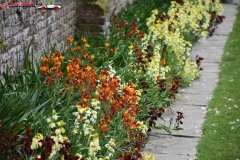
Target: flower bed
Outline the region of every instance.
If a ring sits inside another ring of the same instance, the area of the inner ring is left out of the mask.
[[[222,10],[221,4],[217,1],[212,0],[190,1],[179,0],[170,2],[167,13],[152,9],[152,15],[146,19],[146,25],[141,31],[137,21],[131,22],[119,19],[116,15],[111,15],[111,32],[108,39],[105,39],[97,45],[89,42],[87,36],[81,36],[80,40],[76,41],[72,38],[67,39],[67,50],[60,52],[53,48],[51,54],[46,54],[41,62],[31,63],[25,59],[24,69],[17,74],[5,74],[5,83],[1,83],[0,125],[0,158],[9,159],[67,159],[71,160],[78,159],[100,160],[107,159],[154,159],[154,156],[140,153],[147,140],[147,133],[154,128],[161,128],[170,131],[169,126],[156,126],[155,122],[164,112],[174,100],[179,88],[190,83],[199,76],[201,57],[197,57],[196,62],[190,59],[190,51],[193,42],[213,33],[216,25],[222,21],[223,16],[218,16]],[[179,116],[175,120],[174,129],[178,129],[184,114],[178,112]],[[28,57],[29,50],[26,54]]]

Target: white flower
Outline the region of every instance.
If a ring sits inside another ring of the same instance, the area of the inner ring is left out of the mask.
[[[60,135],[61,134],[61,130],[60,129],[56,129],[55,132],[56,135]]]
[[[47,118],[47,123],[50,123],[51,122],[51,118]]]
[[[50,128],[55,128],[56,126],[54,122],[52,122],[49,124]]]

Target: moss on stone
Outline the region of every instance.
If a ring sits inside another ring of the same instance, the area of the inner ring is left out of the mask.
[[[106,13],[108,13],[109,5],[109,3],[105,0],[98,0],[95,2],[94,3],[101,7],[104,11]]]

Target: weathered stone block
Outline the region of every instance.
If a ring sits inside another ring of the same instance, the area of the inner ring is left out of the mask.
[[[47,25],[51,25],[53,23],[53,19],[51,15],[50,17],[47,18]]]
[[[38,42],[35,42],[33,46],[35,47],[33,48],[35,51],[39,51],[41,46],[42,45]]]
[[[69,27],[74,27],[75,29],[75,19],[71,19],[69,22]],[[73,28],[73,30],[74,30],[74,29]]]
[[[95,4],[88,5],[84,4],[80,4],[79,7],[78,11],[77,9],[77,14],[79,14],[79,16],[104,16],[104,10],[97,5]]]
[[[77,21],[78,23],[83,24],[91,24],[92,22],[92,18],[90,17],[79,17]]]
[[[78,24],[76,25],[78,30],[80,31],[84,31],[97,32],[102,32],[103,30],[101,25],[99,25],[93,24],[95,25],[91,24],[87,25],[88,24]]]
[[[29,34],[32,35],[34,34],[35,30],[36,29],[32,26],[30,26],[29,29]]]
[[[27,38],[29,35],[30,28],[27,28],[23,30],[23,38],[24,40],[27,39]]]
[[[9,7],[5,7],[7,8],[4,8],[3,12],[2,10],[3,15],[3,19],[6,20],[9,16],[11,13],[11,9]]]
[[[11,29],[9,28],[4,28],[3,37],[5,37],[5,39],[6,39],[10,38],[11,34]]]
[[[95,17],[97,18],[92,18],[92,23],[95,24],[103,24],[101,25],[105,24],[106,20],[105,18],[99,17]]]
[[[58,34],[59,34],[59,30],[56,30],[54,31],[49,34],[50,40],[57,38]]]
[[[67,19],[69,20],[73,18],[76,13],[74,12],[76,11],[70,11],[67,15]]]
[[[0,10],[0,22],[4,21],[3,20],[3,10]]]

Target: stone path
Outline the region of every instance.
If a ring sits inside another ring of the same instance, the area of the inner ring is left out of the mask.
[[[224,10],[223,15],[227,18],[225,18],[223,23],[219,25],[213,36],[205,40],[207,41],[202,43],[197,43],[192,49],[191,54],[194,58],[198,55],[204,58],[201,66],[204,70],[199,73],[201,74],[200,79],[193,82],[190,87],[182,89],[180,94],[177,97],[176,103],[171,107],[173,111],[166,112],[163,116],[166,121],[165,125],[168,124],[168,120],[173,117],[175,119],[177,116],[177,111],[183,112],[184,117],[183,122],[184,124],[180,126],[185,130],[177,130],[179,131],[172,130],[172,135],[163,130],[153,130],[150,134],[149,140],[145,147],[144,151],[150,154],[154,154],[156,160],[188,160],[193,159],[196,153],[196,147],[199,140],[202,134],[201,127],[203,123],[207,105],[209,100],[218,80],[219,66],[225,43],[231,30],[236,17],[235,16],[237,12],[237,7],[236,3],[239,4],[239,0],[233,0],[234,4],[223,4]],[[161,124],[164,122],[160,120],[156,122]]]

